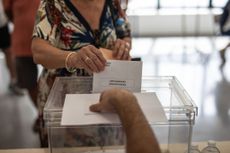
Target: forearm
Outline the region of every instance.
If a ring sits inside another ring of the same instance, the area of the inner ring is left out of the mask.
[[[114,98],[114,100],[112,100],[112,102],[120,118],[126,134],[127,138],[127,153],[141,153],[139,152],[146,153],[160,153],[160,149],[157,141],[153,132],[139,106],[135,97],[134,96],[130,96],[114,95],[119,98]]]
[[[65,62],[67,55],[71,52],[67,51],[64,51],[54,47],[51,45],[46,41],[39,38],[34,38],[32,42],[32,46],[33,58],[35,62],[35,63],[43,65],[44,67],[49,69],[64,68],[65,66]]]

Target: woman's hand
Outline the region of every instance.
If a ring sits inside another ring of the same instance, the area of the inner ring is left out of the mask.
[[[121,39],[117,39],[114,44],[114,50],[113,48],[114,54],[114,56],[117,58],[115,59],[122,60],[130,60],[130,54],[131,46],[129,42]]]
[[[102,54],[100,50],[95,47],[91,45],[89,45],[84,47],[83,47],[77,52],[70,57],[69,64],[67,64],[71,67],[82,68],[84,69],[90,73],[94,72],[98,72],[103,71],[105,67],[106,61]]]

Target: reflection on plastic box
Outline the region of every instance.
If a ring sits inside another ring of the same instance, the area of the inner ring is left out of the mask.
[[[65,97],[65,94],[82,93],[91,93],[92,87],[92,77],[60,77],[56,79],[49,96],[44,111],[44,118],[48,132],[50,152],[55,153],[87,152],[102,152],[102,151],[110,153],[119,151],[119,153],[123,151],[124,153],[125,139],[121,125],[99,125],[77,126],[60,126],[63,105]],[[163,107],[167,118],[167,122],[158,122],[151,124],[159,142],[163,152],[178,153],[182,153],[190,146],[192,137],[192,129],[195,122],[195,117],[198,111],[196,106],[178,80],[174,77],[143,77],[142,82],[142,92],[155,92]],[[175,147],[175,145],[179,145],[181,147]]]

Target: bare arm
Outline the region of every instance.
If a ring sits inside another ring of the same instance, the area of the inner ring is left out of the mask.
[[[45,67],[49,69],[62,68],[66,67],[65,66],[65,60],[67,56],[70,52],[68,51],[63,51],[59,49],[54,47],[51,45],[46,41],[39,38],[33,38],[32,43],[32,49],[34,62],[38,64],[42,64]]]
[[[73,52],[69,51],[64,51],[55,47],[54,47],[46,41],[39,38],[34,38],[32,41],[32,46],[33,58],[35,62],[35,63],[40,64],[49,69],[63,68],[67,66],[70,67],[79,68],[83,68],[87,70],[89,72],[99,72],[103,70],[105,66],[106,61],[102,54],[100,50],[91,45],[85,46],[78,50],[78,52],[74,52],[69,56],[67,61],[67,56],[71,53]]]
[[[119,116],[125,131],[127,138],[127,153],[159,153],[161,152],[157,141],[153,132],[140,108],[134,95],[131,93],[125,90],[121,89],[111,89],[106,91],[102,94],[100,99],[100,103],[93,105],[90,107],[91,111],[97,111],[95,112],[106,111],[115,111],[117,112]]]

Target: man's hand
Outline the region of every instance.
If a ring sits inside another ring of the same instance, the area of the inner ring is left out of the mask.
[[[121,101],[129,99],[130,97],[134,97],[134,95],[130,92],[126,90],[117,88],[112,88],[114,89],[110,89],[106,90],[103,92],[102,93],[99,100],[99,103],[95,104],[90,106],[90,110],[94,112],[116,112],[116,104]]]
[[[123,127],[125,131],[127,137],[126,150],[127,153],[161,153],[160,148],[156,138],[143,113],[134,95],[130,92],[124,89],[120,89],[114,88],[105,91],[102,93],[100,98],[99,103],[90,106],[90,110],[94,112],[112,112],[116,111],[121,121]]]

